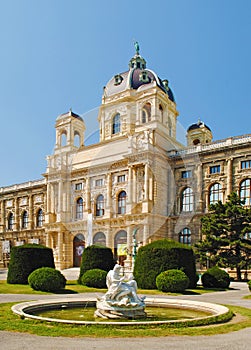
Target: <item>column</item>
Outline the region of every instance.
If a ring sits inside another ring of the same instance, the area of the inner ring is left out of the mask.
[[[33,199],[32,195],[30,195],[28,201],[29,199],[29,214],[28,229],[33,229],[34,225],[33,224]]]
[[[145,166],[145,170],[144,185],[144,200],[147,201],[149,200],[149,166],[146,162]]]
[[[132,168],[132,202],[135,203],[137,199],[136,198],[137,191],[136,190],[136,169],[134,168]]]
[[[133,182],[132,175],[132,166],[129,166],[128,169],[128,203],[131,204],[132,200],[132,187],[133,183],[131,182]]]
[[[232,188],[233,182],[233,158],[229,158],[227,161],[227,190],[226,192],[227,196],[230,195],[233,190],[233,186]]]
[[[91,212],[91,203],[90,188],[90,179],[91,178],[87,177],[86,182],[86,207],[88,212]]]
[[[203,207],[202,190],[202,183],[203,185],[202,178],[202,164],[200,163],[198,164],[197,165],[197,195],[198,197],[196,202],[198,203],[196,209],[196,211],[202,212],[203,211]]]
[[[14,230],[18,230],[20,227],[19,209],[18,202],[18,198],[16,197],[14,201]]]
[[[110,210],[111,210],[112,196],[112,188],[111,173],[108,173],[107,176],[107,209]]]
[[[5,230],[5,202],[3,199],[1,202],[1,224],[2,228],[1,232],[4,232]]]
[[[58,267],[59,269],[63,268],[63,232],[58,232],[58,238],[57,242],[58,250]]]
[[[144,183],[144,199],[142,205],[142,211],[143,213],[147,213],[149,210],[149,166],[146,162],[145,166]]]
[[[148,243],[149,235],[149,225],[148,223],[144,225],[143,232],[143,245],[149,244]]]

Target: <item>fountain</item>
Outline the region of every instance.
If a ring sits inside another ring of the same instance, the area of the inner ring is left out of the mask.
[[[118,318],[126,318],[133,319],[144,318],[146,317],[145,308],[144,298],[140,298],[137,294],[137,284],[132,274],[130,274],[128,282],[124,282],[124,277],[120,278],[121,266],[116,264],[113,269],[108,272],[106,280],[108,291],[103,297],[98,299],[96,307],[95,316],[98,317],[111,319]]]
[[[106,281],[108,290],[103,296],[96,299],[84,297],[71,297],[46,300],[42,300],[22,303],[12,306],[12,311],[17,314],[22,318],[27,318],[44,321],[63,323],[89,325],[94,324],[111,325],[149,325],[153,324],[158,325],[163,324],[185,326],[195,326],[229,321],[233,316],[227,307],[215,304],[188,300],[159,297],[149,298],[142,298],[137,295],[137,284],[131,273],[127,282],[120,276],[121,266],[116,264],[113,269],[108,272]],[[57,317],[58,312],[67,310],[70,314],[79,307],[81,319],[67,316]],[[168,315],[169,309],[173,316],[178,308],[182,315],[173,318]],[[85,314],[90,314],[92,311],[92,316],[85,317]],[[157,315],[161,309],[161,318]],[[151,312],[147,313],[148,307]]]

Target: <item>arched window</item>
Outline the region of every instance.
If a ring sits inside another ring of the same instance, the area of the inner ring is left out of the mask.
[[[106,246],[106,238],[104,233],[102,232],[97,232],[94,236],[93,240],[93,244],[100,244],[98,245]]]
[[[150,122],[151,120],[151,104],[149,103],[147,103],[143,106],[142,111],[142,119],[141,117],[142,123]]]
[[[215,183],[210,187],[209,194],[209,204],[213,204],[223,200],[222,188],[221,184],[217,183]]]
[[[77,199],[76,204],[76,219],[79,220],[83,219],[83,200],[81,197]]]
[[[62,132],[60,138],[60,146],[62,147],[66,146],[67,142],[67,137],[66,132]]]
[[[75,131],[74,134],[74,146],[79,147],[80,147],[80,137],[79,133]]]
[[[104,196],[101,194],[97,197],[96,202],[96,216],[103,216],[104,214]]]
[[[246,206],[250,206],[251,204],[251,179],[247,179],[243,181],[242,181],[240,185],[240,199],[244,201],[244,205]]]
[[[125,214],[126,212],[126,193],[125,191],[121,191],[118,196],[118,214]]]
[[[120,114],[116,114],[113,118],[112,129],[112,134],[116,134],[120,132]]]
[[[179,242],[184,244],[191,245],[191,231],[190,229],[186,227],[187,228],[183,228],[181,232],[179,234]]]
[[[181,211],[186,212],[190,212],[194,210],[194,197],[193,190],[189,187],[188,187],[182,192],[181,197]]]
[[[13,230],[14,228],[14,214],[12,213],[10,213],[8,217],[8,227],[7,225],[8,230]]]
[[[43,210],[41,209],[39,209],[37,213],[37,227],[42,227],[43,225],[44,219]]]
[[[28,228],[28,212],[26,211],[24,211],[22,217],[22,228],[24,229]]]

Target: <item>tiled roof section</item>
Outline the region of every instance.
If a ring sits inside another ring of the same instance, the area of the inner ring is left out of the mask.
[[[162,82],[162,80],[152,71],[148,69],[143,70],[139,68],[135,68],[133,69],[129,69],[131,70],[118,74],[123,78],[120,84],[116,84],[115,76],[108,82],[105,88],[104,92],[105,96],[111,96],[111,95],[119,93],[128,89],[133,89],[137,90],[140,86],[150,84],[154,81],[155,81],[160,88],[166,93],[171,101],[175,102],[174,96],[173,93],[170,88],[166,88]],[[143,81],[140,79],[140,75],[142,72],[146,72],[148,77],[147,79]]]

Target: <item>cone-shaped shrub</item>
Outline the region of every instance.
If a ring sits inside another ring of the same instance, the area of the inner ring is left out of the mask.
[[[28,284],[28,277],[30,273],[37,269],[41,267],[50,267],[55,268],[54,262],[53,253],[52,249],[46,247],[41,245],[33,244],[25,244],[27,245],[17,246],[11,249],[10,261],[8,271],[7,279],[7,283],[14,284]]]
[[[185,245],[175,241],[165,239],[156,241],[140,248],[135,261],[134,271],[134,275],[139,287],[145,289],[156,289],[156,277],[162,272],[172,269],[181,269],[187,276],[190,282],[188,288],[195,288],[197,283],[195,260],[195,256],[191,247]]]
[[[84,249],[82,256],[82,260],[80,269],[80,273],[78,281],[81,285],[81,278],[84,273],[89,270],[96,269],[100,269],[108,272],[109,270],[113,269],[113,268],[115,264],[113,254],[111,249],[107,247],[99,245],[92,245]]]

